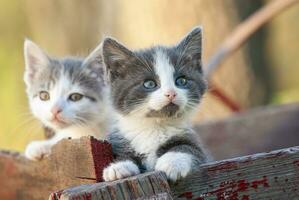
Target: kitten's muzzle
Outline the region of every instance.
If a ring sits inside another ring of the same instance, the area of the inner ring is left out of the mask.
[[[56,119],[56,116],[58,116],[60,112],[61,114],[62,110],[60,107],[58,107],[54,106],[51,110],[51,112]]]
[[[167,98],[169,101],[169,102],[173,102],[174,101],[176,96],[177,96],[177,94],[174,90],[170,90],[168,91],[164,94]]]
[[[162,109],[158,110],[151,110],[148,114],[147,112],[147,117],[156,117],[160,118],[167,117],[172,117],[178,112],[180,107],[178,105],[171,102],[170,103],[163,107]]]
[[[56,124],[63,125],[61,124],[66,124],[63,120],[61,116],[62,110],[62,109],[58,107],[54,107],[51,109],[52,117],[51,122]]]

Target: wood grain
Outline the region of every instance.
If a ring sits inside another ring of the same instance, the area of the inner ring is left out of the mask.
[[[196,199],[200,200],[221,199],[237,199],[243,200],[266,199],[278,200],[287,199],[299,199],[299,147],[295,147],[276,151],[268,153],[264,153],[227,160],[206,164],[200,167],[199,171],[191,175],[181,182],[176,185],[171,185],[172,193],[173,191],[175,197],[181,199]]]
[[[107,183],[90,184],[64,190],[59,198],[50,197],[51,200],[75,200],[96,199],[115,199],[119,200],[126,199],[147,199],[151,196],[156,196],[160,194],[165,194],[168,199],[172,195],[174,199],[185,199],[208,200],[214,199],[221,200],[239,200],[270,199],[275,200],[290,199],[299,199],[299,147],[284,149],[267,153],[263,153],[205,164],[199,167],[199,170],[189,176],[185,179],[177,183],[170,183],[171,194],[163,172],[152,172],[129,178],[113,182]]]
[[[2,151],[0,153],[0,199],[7,200],[32,200],[47,199],[51,192],[59,190],[63,188],[79,185],[81,184],[94,183],[101,180],[101,170],[112,161],[111,145],[106,142],[102,142],[90,137],[84,137],[80,139],[64,139],[52,148],[52,154],[48,157],[38,162],[31,161],[27,159],[21,154]]]
[[[150,172],[125,179],[111,182],[83,185],[54,193],[49,197],[49,200],[83,200],[87,199],[106,200],[133,200],[137,199],[160,200],[168,200],[172,199],[169,186],[167,182],[165,174],[161,172]]]

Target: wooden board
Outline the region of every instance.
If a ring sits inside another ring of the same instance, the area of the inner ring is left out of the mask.
[[[40,162],[33,162],[26,159],[20,154],[2,151],[0,154],[0,199],[8,200],[19,199],[43,199],[48,198],[50,192],[82,184],[90,184],[101,181],[103,167],[107,165],[112,160],[111,147],[108,143],[99,142],[93,138],[86,137],[78,140],[65,140],[56,145],[51,156]],[[227,119],[201,125],[196,128],[199,134],[202,135],[214,155],[217,154],[218,158],[255,152],[262,150],[268,150],[273,148],[277,144],[282,144],[287,145],[294,144],[298,144],[299,138],[299,104],[291,104],[293,105],[276,106],[237,115]],[[199,172],[177,186],[172,185],[171,187],[176,198],[180,196],[187,199],[191,197],[201,198],[214,199],[215,196],[206,196],[213,194],[206,192],[218,187],[224,187],[234,191],[237,184],[241,184],[249,185],[258,181],[264,181],[264,176],[268,177],[268,185],[271,182],[275,173],[279,175],[276,180],[281,186],[283,178],[287,179],[293,190],[297,181],[297,175],[294,169],[295,165],[290,162],[297,163],[298,148],[293,148],[291,152],[285,152],[278,156],[276,160],[270,156],[271,159],[266,158],[268,154],[259,156],[254,156],[237,159],[230,161],[222,161],[219,163],[212,163],[202,166]],[[170,198],[168,192],[161,191],[157,194],[153,194],[149,198],[155,199],[162,198]],[[204,192],[199,190],[188,189],[189,185],[194,185],[195,188],[207,185],[209,182],[212,188],[207,188],[203,187]],[[208,169],[210,167],[216,167],[224,165],[224,169],[218,170],[213,176]],[[263,169],[269,169],[265,164],[273,165],[268,175]],[[239,180],[234,177],[233,172],[239,174]],[[224,182],[233,180],[237,182],[229,182],[230,188]],[[103,190],[103,195],[109,195],[107,191]],[[239,172],[233,171],[243,171],[244,176]],[[226,169],[231,165],[233,169]],[[200,179],[204,182],[195,182]],[[255,175],[254,170],[259,170]],[[286,188],[282,187],[286,191],[290,191]],[[138,177],[139,182],[143,180]],[[246,192],[251,189],[247,187]],[[99,187],[106,187],[100,184]],[[282,175],[277,169],[281,170]],[[233,170],[228,172],[224,170]],[[273,187],[276,190],[278,186]],[[222,182],[219,182],[221,177]]]
[[[170,189],[164,173],[158,172],[150,172],[125,179],[112,182],[100,183],[95,184],[83,185],[76,187],[64,190],[62,190],[52,194],[49,198],[49,200],[85,200],[89,199],[102,200],[120,200],[124,199],[129,200],[146,199],[167,200],[171,200]]]
[[[215,199],[219,200],[224,199],[257,200],[261,199],[284,200],[299,199],[299,147],[292,147],[294,148],[285,149],[272,152],[253,155],[239,158],[211,163],[201,166],[200,170],[186,178],[185,180],[176,185],[170,186],[175,197],[185,199],[191,199],[206,200]]]
[[[268,153],[264,153],[210,163],[200,166],[199,170],[189,176],[184,180],[175,184],[170,184],[171,194],[174,199],[185,199],[208,200],[214,199],[219,200],[258,200],[262,199],[283,200],[299,199],[299,147],[279,150]],[[133,190],[129,188],[143,188],[143,185],[148,184],[154,177],[158,179],[153,185],[145,186],[147,188],[162,188],[166,190],[168,194],[168,185],[164,180],[161,172],[153,172],[110,183],[101,183],[68,189],[62,192],[61,200],[67,200],[104,199],[115,199],[119,200],[126,199],[135,199],[142,194],[141,190]],[[108,198],[103,198],[104,194],[108,194]],[[137,181],[138,187],[133,186]],[[125,188],[121,191],[119,188]]]
[[[102,142],[90,137],[84,137],[80,139],[64,139],[52,148],[52,154],[47,158],[38,162],[30,161],[20,154],[3,151],[0,152],[0,200],[34,200],[47,199],[51,192],[59,190],[63,188],[89,183],[96,183],[97,181],[101,181],[102,173],[102,169],[109,164],[112,160],[111,145],[106,142]]]
[[[196,126],[196,131],[201,137],[203,142],[211,152],[215,159],[219,160],[252,154],[299,145],[299,103],[295,104],[291,104],[258,108],[257,109],[235,115],[225,119],[206,123]]]

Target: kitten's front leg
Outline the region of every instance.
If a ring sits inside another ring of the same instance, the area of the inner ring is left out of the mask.
[[[116,180],[121,179],[139,174],[140,174],[140,172],[139,168],[133,161],[129,160],[125,160],[123,161],[119,161],[111,164],[103,170],[103,177],[104,181],[112,181]]]
[[[49,155],[51,152],[52,143],[48,141],[34,141],[30,143],[26,146],[25,155],[28,159],[38,161],[36,160],[40,160]]]
[[[168,152],[158,158],[157,162],[155,166],[155,170],[165,172],[167,176],[171,181],[175,182],[180,179],[185,177],[191,172],[193,163],[193,155],[187,153],[177,152]]]
[[[56,144],[59,141],[64,138],[67,138],[68,135],[61,134],[57,134],[56,132],[55,136],[50,139],[42,141],[33,141],[27,145],[26,149],[25,150],[25,157],[29,158],[28,159],[37,161],[42,159],[47,156],[50,155],[52,146]]]

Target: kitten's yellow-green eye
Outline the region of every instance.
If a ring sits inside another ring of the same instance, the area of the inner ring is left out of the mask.
[[[50,94],[49,93],[45,91],[41,91],[39,94],[39,98],[43,101],[48,101],[50,98]]]
[[[81,100],[83,97],[83,95],[78,93],[73,93],[69,96],[69,100],[76,102],[77,101]]]

